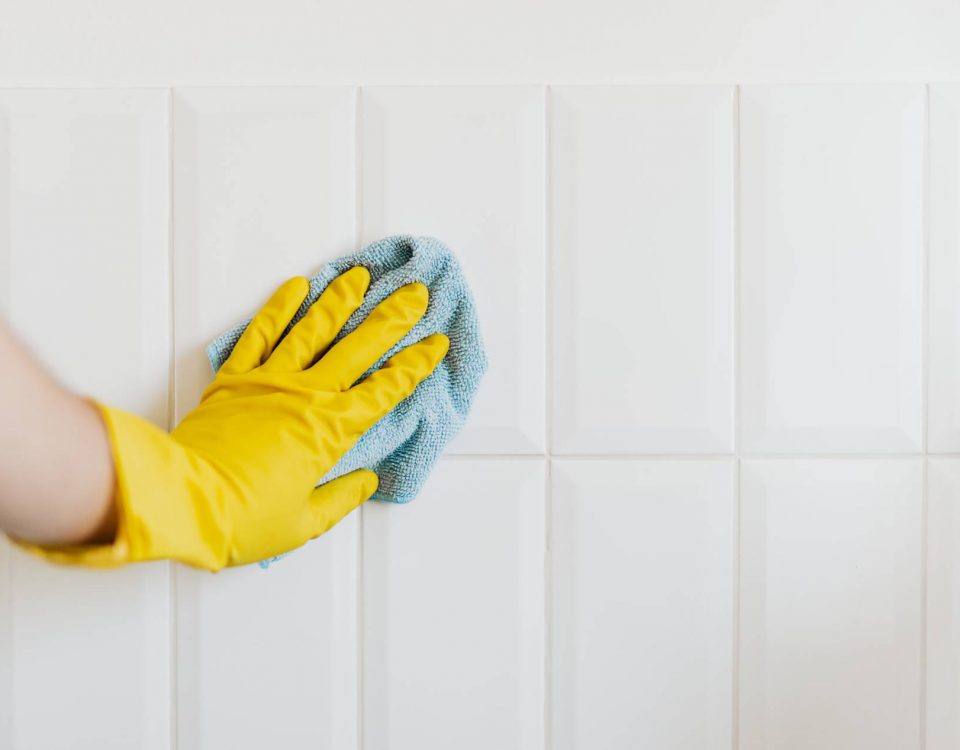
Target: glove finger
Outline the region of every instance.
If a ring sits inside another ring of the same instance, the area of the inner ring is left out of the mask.
[[[373,471],[360,469],[316,487],[311,494],[307,506],[305,538],[312,539],[326,532],[375,493],[379,484],[379,479]]]
[[[327,349],[348,319],[362,303],[370,282],[370,272],[360,265],[343,273],[331,282],[302,318],[276,348],[262,368],[267,371],[286,372],[300,371],[310,366],[316,357]]]
[[[243,333],[226,362],[222,366],[221,371],[230,374],[245,373],[260,366],[269,356],[283,332],[305,299],[309,289],[308,279],[301,277],[294,277],[282,284],[255,316]]]
[[[427,288],[424,284],[417,282],[402,287],[381,302],[355,330],[332,347],[309,371],[316,388],[347,390],[381,357],[413,328],[426,311],[429,295]]]
[[[351,395],[359,405],[355,412],[362,414],[367,425],[366,429],[392,410],[397,404],[412,393],[418,384],[430,375],[449,350],[449,339],[443,334],[434,334],[405,348],[393,356],[380,368],[363,381],[349,390]]]

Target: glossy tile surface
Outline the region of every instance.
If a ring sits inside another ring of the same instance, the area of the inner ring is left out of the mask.
[[[921,747],[921,675],[923,463],[920,459],[880,460],[741,461],[740,490],[740,749],[747,750],[809,748],[812,743],[823,750],[909,750]]]
[[[453,87],[419,88],[365,88],[362,97],[362,242],[367,243],[392,234],[434,235],[456,251],[475,295],[490,364],[468,425],[449,450],[454,453],[535,453],[544,450],[545,317],[544,304],[545,113],[542,87]]]
[[[166,426],[170,360],[168,249],[167,92],[164,91],[0,91],[0,299],[5,319],[30,348],[67,386],[148,418],[161,426]],[[0,566],[0,599],[6,599],[0,661],[3,704],[0,743],[12,748],[167,748],[170,739],[169,610],[169,565],[158,562],[109,573],[53,566],[13,549]]]
[[[445,459],[439,464],[420,497],[408,506],[369,504],[364,508],[363,603],[363,686],[364,746],[372,750],[455,747],[467,750],[493,748],[524,750],[543,747],[544,604],[543,569],[545,546],[545,474],[542,460],[484,461]]]
[[[177,414],[181,418],[198,400],[212,373],[204,351],[210,340],[232,324],[252,315],[276,287],[292,275],[311,275],[323,262],[352,249],[355,239],[355,90],[348,88],[260,89],[186,89],[174,93],[175,265]],[[269,745],[344,748],[356,743],[356,583],[358,519],[350,518],[339,528],[265,571],[253,565],[213,575],[183,567],[177,569],[177,662],[178,748],[259,748]]]
[[[734,89],[727,87],[552,88],[551,94],[551,233],[554,258],[553,321],[553,448],[558,453],[634,453],[733,452],[733,326],[734,260],[733,245]]]
[[[740,107],[740,388],[742,449],[746,452],[803,453],[912,452],[922,450],[923,267],[924,263],[923,199],[925,116],[924,87],[923,86],[742,87]]]
[[[715,748],[722,750],[953,750],[960,740],[956,506],[960,499],[958,252],[960,108],[956,84],[730,85],[539,86],[256,86],[125,90],[0,90],[0,313],[67,385],[167,425],[191,410],[211,376],[204,348],[222,330],[253,313],[281,281],[392,232],[435,233],[457,250],[475,292],[492,363],[469,423],[412,505],[371,505],[264,572],[254,566],[212,574],[160,563],[104,574],[53,567],[0,544],[0,749],[27,750],[311,747],[337,750]]]
[[[736,514],[735,464],[731,461],[560,461],[554,463],[551,512],[552,654],[551,678],[553,743],[557,750],[624,747],[731,748]]]

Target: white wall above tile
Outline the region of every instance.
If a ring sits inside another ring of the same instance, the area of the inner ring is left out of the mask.
[[[553,301],[553,451],[559,453],[716,453],[733,451],[733,298],[734,89],[686,87],[601,88],[554,88],[551,93],[551,239],[555,263]]]
[[[283,85],[356,81],[395,84],[534,83],[538,82],[611,83],[771,81],[944,80],[960,79],[960,50],[954,42],[960,11],[954,3],[887,0],[880,11],[872,0],[833,2],[767,2],[763,0],[686,0],[664,3],[606,0],[598,3],[564,2],[546,4],[532,0],[488,0],[482,3],[440,3],[430,0],[323,1],[275,0],[271,3],[223,0],[128,3],[123,0],[102,0],[95,7],[66,0],[10,1],[0,31],[0,85]]]

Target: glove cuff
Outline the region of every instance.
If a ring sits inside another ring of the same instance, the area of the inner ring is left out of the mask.
[[[228,553],[223,521],[222,503],[218,499],[195,495],[207,484],[200,479],[210,468],[165,432],[146,420],[129,413],[94,402],[106,425],[115,469],[115,500],[117,511],[117,534],[113,543],[106,545],[83,545],[49,548],[17,541],[18,546],[53,562],[98,567],[114,567],[129,562],[173,558],[194,566],[216,571],[225,565]]]

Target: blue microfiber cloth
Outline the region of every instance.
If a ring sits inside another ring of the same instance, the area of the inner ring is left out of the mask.
[[[360,468],[372,469],[381,480],[373,499],[397,503],[410,502],[417,494],[444,447],[462,427],[481,378],[489,365],[479,329],[475,303],[454,252],[434,238],[403,235],[385,238],[353,254],[331,261],[311,280],[309,294],[290,325],[299,320],[332,280],[353,266],[362,265],[371,273],[371,284],[362,305],[349,319],[336,340],[353,331],[382,300],[405,284],[420,281],[430,289],[427,312],[412,330],[366,373],[372,372],[398,351],[434,333],[444,333],[451,339],[448,354],[435,370],[415,391],[372,427],[321,480],[320,484]],[[206,351],[215,372],[226,360],[250,321],[246,321],[215,338]]]

